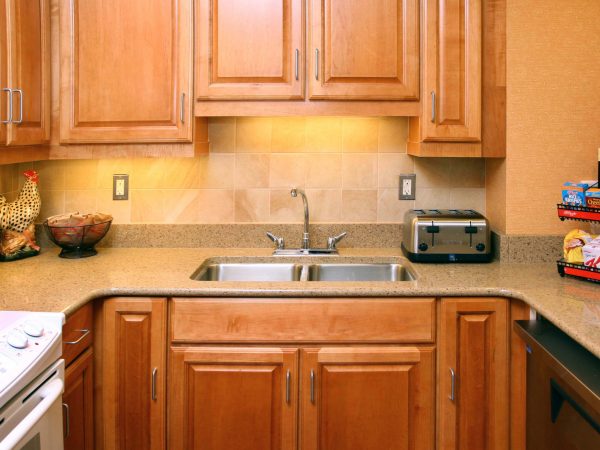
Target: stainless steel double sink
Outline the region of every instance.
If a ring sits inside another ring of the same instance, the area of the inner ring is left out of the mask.
[[[312,263],[284,262],[218,262],[207,260],[190,278],[200,281],[288,282],[295,281],[399,281],[412,281],[416,279],[414,272],[403,262],[383,262],[379,263],[351,262],[316,262]]]

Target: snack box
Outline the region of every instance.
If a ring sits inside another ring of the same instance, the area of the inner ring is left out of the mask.
[[[572,205],[577,206],[586,206],[585,191],[589,188],[589,184],[580,182],[567,182],[563,184],[562,196],[562,200],[564,204]]]
[[[584,259],[583,264],[589,267],[600,268],[600,239],[595,239],[583,246],[583,255]]]
[[[589,188],[589,189],[585,191],[585,206],[589,207],[590,208],[599,208],[600,210],[600,188]]]

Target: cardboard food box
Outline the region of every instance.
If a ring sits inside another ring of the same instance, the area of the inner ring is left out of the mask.
[[[585,206],[589,207],[590,208],[596,208],[600,209],[600,188],[589,188],[585,193]]]

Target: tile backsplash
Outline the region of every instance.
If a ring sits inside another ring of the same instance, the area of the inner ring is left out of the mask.
[[[415,207],[436,207],[473,208],[485,212],[485,173],[483,160],[455,158],[414,158],[406,154],[407,118],[366,118],[308,117],[302,118],[214,118],[209,120],[210,153],[193,158],[157,158],[47,161],[0,167],[0,192],[14,198],[23,169],[34,168],[40,172],[40,190],[43,202],[40,221],[51,215],[71,211],[99,211],[111,213],[117,223],[297,223],[302,221],[302,201],[289,195],[290,187],[301,187],[307,191],[312,222],[377,223],[401,222],[405,210]],[[417,173],[417,201],[398,201],[398,177],[400,173]],[[112,174],[130,174],[130,196],[128,201],[112,201]]]

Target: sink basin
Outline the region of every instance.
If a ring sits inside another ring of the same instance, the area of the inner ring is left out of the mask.
[[[308,281],[410,281],[416,279],[402,264],[386,263],[363,263],[335,264],[314,264],[309,266],[308,271]]]
[[[274,281],[296,281],[300,280],[303,265],[290,263],[211,263],[202,266],[190,277],[195,280],[202,281]]]

